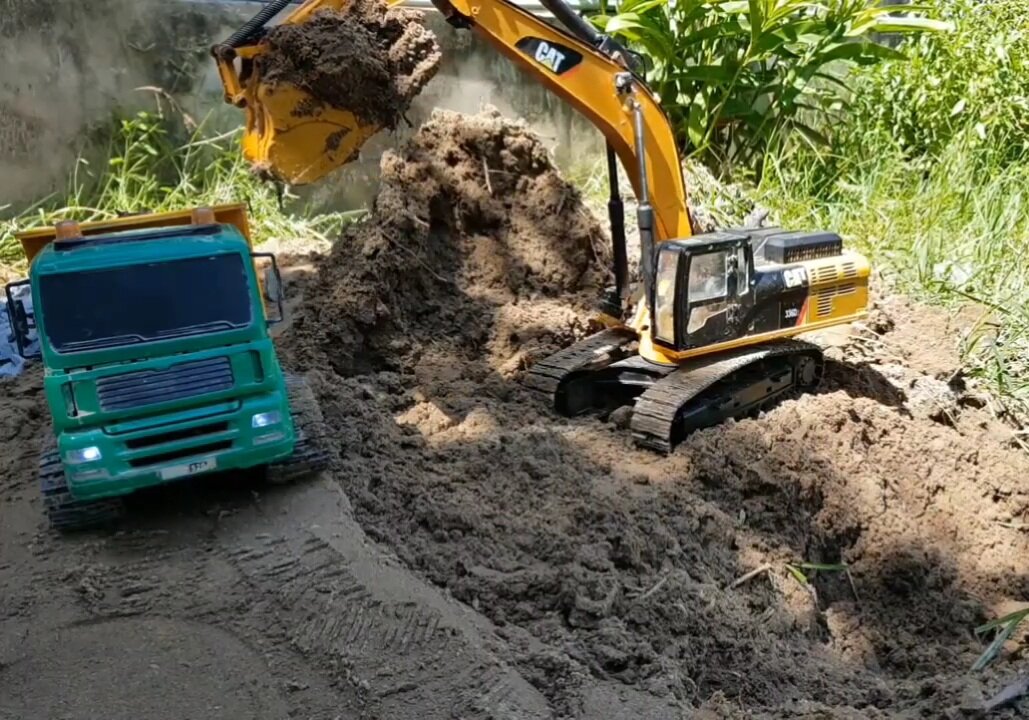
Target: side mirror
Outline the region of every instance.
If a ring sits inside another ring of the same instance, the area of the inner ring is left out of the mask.
[[[251,253],[252,259],[265,258],[271,262],[264,268],[262,281],[266,320],[269,326],[282,322],[285,318],[284,311],[284,290],[280,272],[274,254],[270,253]],[[276,308],[276,317],[269,317],[268,306],[271,302]]]
[[[19,292],[19,288],[29,287],[29,279],[7,284],[5,289],[6,299],[6,310],[10,328],[19,356],[27,359],[40,357],[41,353],[35,335],[37,327],[34,318],[34,313],[27,307],[24,298],[24,292]],[[5,341],[9,338],[1,338]]]

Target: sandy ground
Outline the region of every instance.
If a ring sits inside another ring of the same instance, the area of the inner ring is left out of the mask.
[[[984,673],[968,672],[983,647],[972,628],[1023,605],[1029,596],[1029,460],[962,378],[955,347],[971,319],[881,297],[866,327],[821,337],[832,362],[820,393],[786,401],[764,416],[696,433],[667,458],[633,448],[621,417],[566,420],[518,383],[529,363],[587,332],[587,304],[606,280],[601,227],[528,131],[488,113],[469,119],[439,113],[407,146],[383,159],[383,187],[370,220],[348,230],[328,255],[286,258],[292,321],[279,339],[284,362],[312,379],[335,435],[333,471],[320,480],[274,491],[242,478],[166,488],[134,498],[128,522],[118,531],[57,538],[44,529],[33,484],[34,440],[46,421],[37,377],[0,384],[0,499],[0,717],[104,717],[523,718],[960,718],[1027,668],[1020,633]],[[850,573],[807,570],[804,585],[785,566],[845,562]]]

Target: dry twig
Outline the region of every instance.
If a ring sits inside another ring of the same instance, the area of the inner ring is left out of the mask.
[[[730,585],[730,589],[735,589],[756,577],[762,574],[766,573],[772,569],[773,565],[769,563],[767,563],[745,574],[736,580]]]

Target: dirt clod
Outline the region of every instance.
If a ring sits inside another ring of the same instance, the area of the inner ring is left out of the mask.
[[[288,84],[308,91],[314,99],[337,109],[352,111],[362,121],[390,129],[396,127],[412,100],[436,73],[441,59],[439,47],[432,33],[422,25],[418,11],[389,6],[381,0],[356,0],[344,11],[322,9],[305,23],[278,25],[266,37],[267,51],[257,62],[264,82]],[[329,143],[338,147],[341,138],[330,136]],[[299,112],[308,113],[314,108],[302,108]]]
[[[503,119],[495,110],[469,117],[438,110],[406,146],[383,156],[381,188],[370,217],[347,230],[319,266],[285,345],[303,367],[325,367],[345,376],[374,371],[412,369],[436,380],[456,380],[467,373],[488,392],[503,396],[511,390],[501,379],[513,375],[537,358],[554,351],[586,331],[586,309],[603,274],[591,262],[594,244],[602,243],[603,232],[574,187],[560,178],[545,148],[526,126]],[[463,365],[448,354],[451,346],[491,361],[477,370]]]

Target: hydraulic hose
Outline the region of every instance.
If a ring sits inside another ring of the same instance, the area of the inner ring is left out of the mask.
[[[628,293],[628,268],[624,214],[624,205],[619,191],[618,170],[618,160],[612,147],[608,143],[607,150],[607,158],[610,192],[608,208],[613,255],[613,270],[616,293],[620,302],[624,302]]]
[[[293,0],[272,0],[258,11],[256,15],[237,30],[221,45],[230,47],[235,49],[249,43],[259,31],[263,29],[276,15],[290,5]]]
[[[655,218],[649,195],[649,181],[647,171],[644,126],[642,109],[636,101],[632,101],[633,105],[635,145],[638,162],[638,199],[637,220],[639,229],[641,249],[641,267],[644,284],[645,302],[653,318],[655,267],[654,238],[654,224]]]
[[[576,11],[563,0],[540,0],[541,5],[545,8],[572,34],[594,47],[599,47],[605,38],[587,21],[582,18]]]

